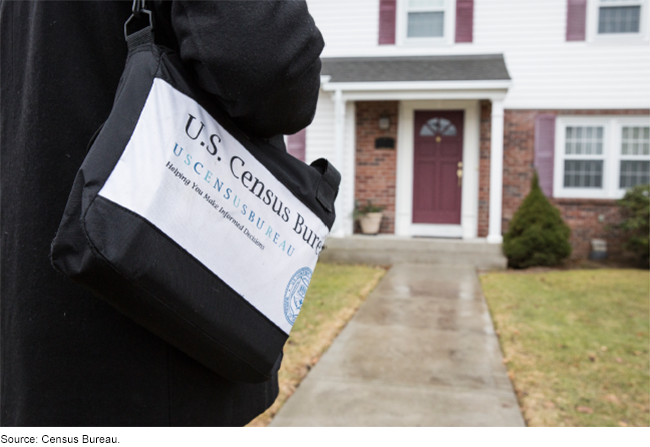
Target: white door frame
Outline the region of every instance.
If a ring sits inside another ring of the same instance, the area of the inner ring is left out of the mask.
[[[465,239],[476,238],[478,233],[479,154],[480,132],[480,105],[478,100],[409,100],[400,102],[399,108],[396,193],[395,234],[401,236],[459,237]],[[463,169],[461,203],[461,224],[457,225],[413,224],[412,219],[413,187],[414,133],[414,115],[416,110],[464,110],[463,155]]]

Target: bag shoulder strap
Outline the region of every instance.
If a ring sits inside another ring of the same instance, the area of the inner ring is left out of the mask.
[[[153,22],[153,16],[152,11],[146,9],[145,0],[133,0],[132,14],[124,25],[124,35],[130,52],[132,50],[136,47],[145,44],[154,43]]]
[[[145,0],[133,0],[132,14],[124,25],[124,35],[130,52],[140,45],[154,43],[154,33],[153,16],[152,11],[146,9]],[[334,213],[334,204],[338,193],[341,175],[326,159],[320,158],[311,163],[311,166],[318,170],[321,175],[317,189],[316,196],[317,201],[330,213]]]

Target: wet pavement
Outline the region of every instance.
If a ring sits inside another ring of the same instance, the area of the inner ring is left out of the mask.
[[[271,426],[524,426],[523,420],[503,360],[499,345],[474,267],[413,264],[398,264],[392,268],[273,420]]]

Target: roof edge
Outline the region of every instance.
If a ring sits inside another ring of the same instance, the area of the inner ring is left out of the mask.
[[[449,60],[456,60],[499,59],[504,60],[504,53],[491,53],[489,54],[464,54],[442,55],[415,55],[393,56],[349,56],[327,57],[321,56],[321,60],[325,62],[330,62],[367,61],[413,61],[436,60],[440,61]]]
[[[321,88],[326,91],[423,91],[460,90],[508,90],[512,84],[512,81],[508,79],[500,80],[465,80],[451,81],[447,80],[443,81],[380,81],[374,82],[370,81],[352,82],[332,82],[328,79],[324,81],[327,76],[321,76]]]

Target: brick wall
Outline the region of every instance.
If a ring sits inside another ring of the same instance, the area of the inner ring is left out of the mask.
[[[478,237],[485,237],[488,235],[489,223],[489,188],[491,133],[491,101],[481,101],[480,106],[480,144],[479,149],[480,153],[479,168],[479,184]]]
[[[398,101],[367,101],[356,103],[356,156],[355,199],[364,205],[368,199],[374,204],[386,206],[380,229],[380,233],[394,233],[395,213],[396,167],[398,112]],[[395,150],[375,149],[375,139],[381,137],[389,137],[395,139]],[[390,127],[387,131],[379,129],[379,118],[384,116],[390,117]],[[359,232],[358,222],[355,226],[355,232]]]
[[[522,201],[528,194],[533,173],[533,168],[535,136],[535,118],[539,112],[535,111],[505,110],[504,117],[504,148],[503,181],[502,230],[503,234],[507,233],[509,223]]]
[[[504,161],[502,231],[507,232],[509,223],[522,201],[529,192],[533,172],[535,119],[538,114],[573,115],[638,115],[649,114],[650,110],[506,110],[504,120]],[[608,251],[613,258],[622,253],[620,236],[614,231],[610,230],[607,226],[620,222],[620,217],[615,200],[581,199],[552,199],[551,202],[560,209],[563,218],[572,230],[571,242],[574,257],[587,257],[590,251],[590,241],[594,238],[606,239],[608,243]],[[484,144],[484,122],[485,118],[489,129],[489,105],[481,105],[481,190],[479,194],[483,194],[484,184],[489,184],[489,136]],[[479,195],[479,236],[487,235],[487,227],[483,229],[480,222],[487,221],[487,212],[481,208],[482,196]],[[483,169],[484,145],[487,144],[488,168],[485,175]]]
[[[391,137],[397,142],[398,101],[368,101],[356,103],[356,164],[355,199],[364,204],[368,199],[377,204],[386,206],[380,232],[394,234],[395,208],[396,160],[397,150],[375,150],[375,139],[379,137]],[[502,233],[507,232],[509,223],[524,198],[529,193],[533,170],[535,135],[535,119],[538,114],[573,115],[629,115],[650,114],[650,110],[505,110],[504,123],[504,155]],[[565,221],[572,229],[571,243],[574,257],[588,257],[591,239],[601,238],[608,240],[608,250],[613,257],[622,252],[620,235],[607,227],[621,221],[615,200],[577,199],[551,199],[552,203],[559,208]],[[478,237],[487,237],[489,217],[489,187],[491,120],[491,101],[480,101],[480,137]],[[379,129],[378,123],[381,116],[388,116],[391,122],[390,129],[383,131]],[[357,223],[355,232],[359,231]]]
[[[572,230],[571,241],[573,252],[573,257],[588,257],[590,250],[590,241],[595,238],[607,240],[608,256],[615,258],[620,257],[623,253],[622,245],[623,241],[618,231],[606,227],[620,222],[620,214],[615,200],[573,199],[553,199],[552,203],[560,209],[563,218]]]

